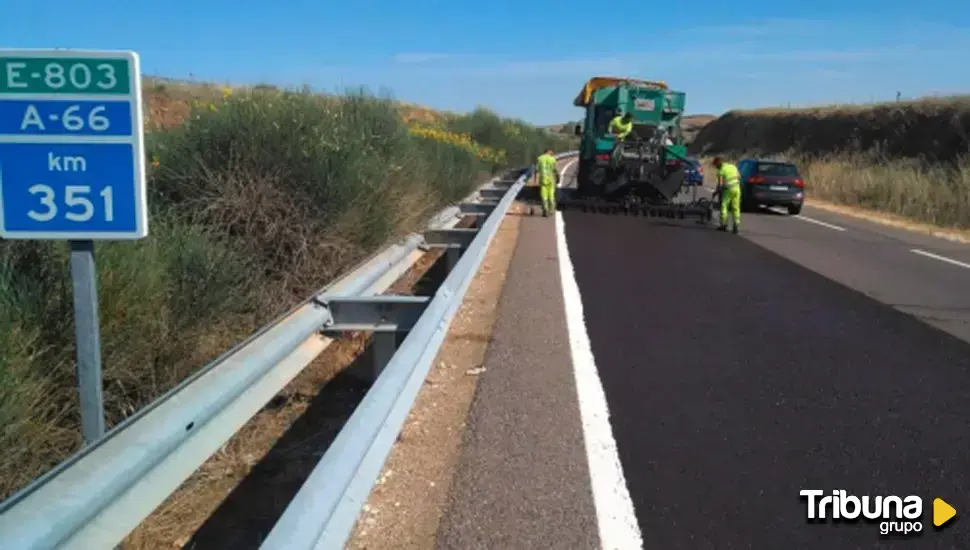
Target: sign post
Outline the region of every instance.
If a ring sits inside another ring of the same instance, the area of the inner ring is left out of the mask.
[[[0,50],[0,239],[67,240],[70,246],[77,346],[77,374],[81,408],[82,432],[86,443],[93,443],[104,434],[100,338],[94,240],[138,240],[148,235],[141,86],[139,59],[135,52],[60,50]]]

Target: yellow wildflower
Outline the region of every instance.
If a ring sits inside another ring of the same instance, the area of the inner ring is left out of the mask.
[[[506,155],[505,151],[496,150],[476,142],[469,134],[450,132],[439,127],[432,127],[413,124],[408,127],[411,134],[438,142],[459,147],[481,161],[498,164],[504,162]]]

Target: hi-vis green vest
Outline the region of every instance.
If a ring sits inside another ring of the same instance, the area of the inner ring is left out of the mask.
[[[728,187],[734,186],[740,184],[740,174],[738,169],[735,164],[724,162],[721,166],[717,173],[722,178],[723,186]]]
[[[554,185],[556,182],[556,164],[557,162],[554,156],[544,153],[537,158],[536,167],[539,183],[542,185]]]
[[[622,120],[622,115],[616,115],[611,121],[609,125],[609,130],[612,132],[617,132],[618,139],[623,139],[632,132],[633,126],[633,122],[625,123]]]

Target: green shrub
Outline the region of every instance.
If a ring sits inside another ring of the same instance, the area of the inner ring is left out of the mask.
[[[533,164],[537,156],[541,154],[547,146],[558,152],[569,150],[572,143],[566,136],[533,126],[522,121],[501,118],[496,114],[484,108],[478,108],[470,114],[450,119],[447,124],[448,130],[458,133],[467,133],[477,142],[506,151],[508,164],[512,166],[527,166]]]
[[[106,418],[109,427],[123,420],[256,329],[388,241],[425,223],[430,214],[466,195],[496,168],[462,147],[411,134],[393,101],[352,93],[340,98],[263,87],[234,91],[222,99],[208,86],[183,124],[147,135],[150,236],[140,241],[97,244]],[[74,331],[68,248],[63,242],[0,241],[0,447],[0,498],[7,496],[76,450],[80,442],[74,362]],[[505,121],[490,113],[479,111],[450,122],[469,131],[484,146],[505,150],[512,166],[529,165],[545,146],[559,144],[555,137],[516,121]]]

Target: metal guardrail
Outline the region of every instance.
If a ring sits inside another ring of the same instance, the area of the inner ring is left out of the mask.
[[[348,331],[372,331],[376,380],[261,546],[263,550],[342,549],[397,437],[467,289],[473,279],[505,214],[533,171],[530,167],[513,182],[494,179],[460,203],[436,215],[423,235],[414,234],[379,253],[264,328],[41,477],[0,504],[0,539],[5,550],[34,550],[60,548],[101,550],[115,547],[333,341],[329,336]],[[444,248],[450,272],[433,297],[382,295],[430,248]],[[462,217],[475,214],[483,220],[475,229],[455,228]],[[398,348],[396,334],[408,333]],[[576,155],[576,151],[556,155],[560,159]]]

